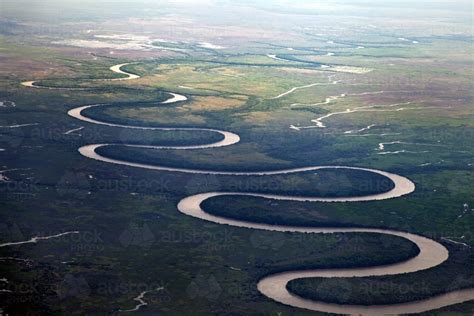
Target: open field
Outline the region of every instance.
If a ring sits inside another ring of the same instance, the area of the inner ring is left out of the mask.
[[[408,239],[388,234],[347,232],[320,234],[259,230],[220,224],[185,215],[177,206],[184,198],[206,192],[244,192],[257,196],[223,195],[205,200],[201,206],[209,214],[226,219],[276,226],[381,229],[405,232],[429,238],[449,251],[449,259],[426,270],[402,274],[352,278],[303,278],[290,281],[287,290],[304,298],[345,305],[378,305],[415,301],[450,292],[474,288],[473,260],[474,256],[474,138],[472,26],[466,10],[413,8],[413,18],[405,17],[402,9],[380,4],[375,18],[362,3],[315,7],[310,2],[285,10],[285,4],[246,1],[192,4],[162,2],[128,10],[123,2],[112,9],[106,4],[49,3],[49,9],[38,6],[36,17],[9,0],[0,21],[0,250],[0,310],[4,313],[49,315],[118,314],[130,310],[141,315],[317,315],[326,313],[284,305],[264,295],[256,286],[262,278],[280,272],[300,270],[373,267],[404,262],[417,256],[421,249]],[[392,199],[335,203],[268,199],[260,194],[325,198],[369,196],[391,192],[397,185],[385,176],[365,170],[337,168],[284,173],[256,174],[313,166],[347,166],[380,170],[402,176],[415,185],[415,191]],[[472,315],[474,307],[473,299],[427,311],[426,315]],[[151,166],[147,168],[90,159],[78,149],[91,144],[103,144],[94,153],[109,159]],[[222,131],[239,135],[230,146],[211,146],[228,140]],[[67,113],[73,108],[101,104],[82,111],[82,120]],[[205,172],[173,172],[173,168]],[[109,69],[119,64],[121,73]]]

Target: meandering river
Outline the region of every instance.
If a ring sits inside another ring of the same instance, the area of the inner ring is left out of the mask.
[[[208,192],[185,197],[178,203],[177,208],[182,214],[218,224],[256,230],[318,234],[351,233],[376,233],[404,238],[416,244],[420,251],[418,255],[406,261],[388,265],[359,268],[296,270],[270,275],[260,280],[257,285],[259,291],[267,297],[283,304],[299,308],[330,313],[365,315],[400,314],[424,312],[474,299],[474,289],[460,290],[423,300],[400,304],[365,306],[332,304],[305,299],[289,292],[286,286],[291,280],[316,277],[323,278],[344,278],[395,275],[420,271],[438,266],[448,259],[450,253],[443,245],[434,240],[415,234],[387,229],[351,228],[320,228],[264,224],[228,218],[207,213],[201,206],[204,201],[220,196],[251,196],[277,200],[341,203],[382,200],[402,197],[415,191],[415,184],[406,177],[380,170],[348,166],[313,166],[276,170],[267,170],[247,172],[221,171],[171,167],[128,161],[104,156],[97,153],[97,149],[107,146],[121,146],[141,148],[188,150],[215,148],[232,145],[240,142],[240,137],[234,133],[215,129],[201,128],[182,128],[152,127],[118,124],[95,119],[85,113],[88,109],[101,106],[107,106],[106,104],[82,105],[67,112],[70,116],[87,123],[120,128],[165,131],[205,131],[219,133],[223,138],[215,143],[189,146],[153,146],[129,144],[91,144],[79,148],[79,152],[85,157],[108,163],[153,170],[199,174],[246,176],[257,175],[261,176],[296,173],[324,169],[347,169],[375,173],[388,178],[395,184],[394,188],[386,192],[362,196],[354,196],[333,198],[311,197],[304,197],[270,194],[235,192]],[[109,68],[114,72],[122,74],[128,77],[103,80],[128,80],[140,78],[140,76],[123,71],[121,67],[128,64],[119,64]],[[167,104],[186,101],[186,96],[170,92],[170,98],[161,104]],[[21,83],[27,87],[41,88],[34,80]]]

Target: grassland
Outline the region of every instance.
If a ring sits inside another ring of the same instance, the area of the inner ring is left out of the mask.
[[[5,259],[0,269],[0,276],[8,279],[7,292],[1,293],[7,312],[49,314],[109,314],[136,306],[133,298],[150,289],[142,314],[259,314],[263,315],[312,314],[275,303],[259,294],[255,284],[262,276],[287,269],[378,265],[403,260],[418,252],[409,242],[394,237],[366,234],[323,236],[263,232],[220,226],[185,217],[176,210],[177,201],[190,194],[219,190],[333,196],[374,193],[390,189],[392,184],[367,173],[326,171],[267,177],[238,177],[191,175],[149,171],[102,163],[84,158],[76,150],[81,146],[94,143],[132,143],[164,145],[198,145],[218,140],[219,136],[209,132],[133,131],[84,123],[67,116],[67,110],[81,105],[103,103],[109,105],[89,110],[89,116],[117,123],[153,126],[207,127],[237,132],[241,138],[240,144],[216,150],[174,151],[141,150],[116,146],[100,149],[108,156],[161,165],[219,170],[261,170],[316,165],[348,165],[381,169],[407,176],[418,185],[415,193],[407,197],[380,202],[338,204],[271,201],[247,197],[219,197],[206,202],[205,207],[211,213],[259,222],[312,226],[381,227],[412,232],[430,237],[445,244],[453,255],[446,264],[424,272],[391,277],[342,280],[301,279],[290,284],[291,290],[303,296],[335,302],[362,304],[393,303],[474,286],[472,271],[474,218],[472,196],[474,144],[474,113],[472,109],[472,47],[467,39],[429,37],[417,45],[399,43],[396,38],[371,31],[347,45],[347,33],[339,36],[342,43],[329,44],[327,38],[279,29],[256,41],[246,29],[229,37],[230,48],[217,50],[202,49],[192,38],[192,27],[182,32],[189,42],[174,47],[190,49],[188,54],[142,56],[143,52],[109,53],[102,50],[89,54],[90,49],[49,44],[53,36],[38,37],[29,33],[2,35],[1,63],[7,66],[1,73],[0,101],[14,101],[16,107],[0,108],[0,125],[35,124],[30,126],[0,129],[1,170],[16,169],[5,173],[10,181],[0,182],[0,242],[16,241],[78,229],[80,234],[32,244],[0,248],[1,257],[27,258],[26,262]],[[327,128],[293,129],[289,126],[316,126],[312,120],[330,113],[366,106],[408,103],[395,108],[414,108],[390,112],[356,112],[331,116],[323,121]],[[96,79],[121,77],[108,70],[111,65],[132,61],[123,69],[143,76],[131,81],[102,81]],[[342,65],[374,69],[369,73],[357,74],[320,69],[319,64]],[[439,310],[439,315],[468,314],[474,311],[472,302]],[[87,90],[29,89],[20,85],[23,80],[39,80],[39,84],[51,87],[79,87]],[[171,105],[160,105],[170,92],[185,94],[190,101]],[[286,91],[316,83],[321,83],[277,98]],[[294,60],[280,61],[267,57],[268,53]],[[323,105],[326,97],[346,95]],[[469,248],[446,240],[441,237],[468,244]],[[374,125],[364,132],[345,133]],[[283,41],[274,32],[287,32]],[[311,104],[306,106],[290,106],[295,103]],[[358,42],[366,49],[353,48]]]

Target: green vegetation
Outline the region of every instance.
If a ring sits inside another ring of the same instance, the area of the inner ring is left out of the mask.
[[[411,301],[458,289],[474,287],[473,263],[474,199],[472,193],[474,154],[474,129],[471,38],[461,17],[455,27],[461,35],[453,35],[447,21],[423,19],[418,24],[387,16],[353,19],[339,13],[310,20],[276,8],[245,6],[263,17],[257,22],[248,17],[237,23],[211,8],[186,8],[164,7],[152,12],[135,8],[128,13],[124,5],[102,15],[86,7],[59,16],[55,27],[47,18],[22,16],[9,0],[4,17],[17,16],[1,22],[0,101],[17,105],[0,107],[0,244],[77,230],[79,234],[0,249],[1,264],[0,287],[4,313],[52,315],[112,314],[121,309],[134,309],[137,295],[147,290],[143,314],[195,315],[250,314],[264,315],[315,314],[273,302],[257,292],[256,284],[261,277],[280,271],[316,268],[366,267],[404,261],[416,255],[419,249],[404,239],[376,234],[342,234],[320,235],[258,231],[208,223],[179,213],[175,207],[182,198],[193,194],[215,191],[249,192],[328,197],[365,195],[389,191],[394,183],[378,175],[360,171],[328,169],[276,176],[217,176],[153,171],[104,163],[80,156],[79,146],[113,143],[97,151],[104,156],[162,166],[227,171],[260,171],[309,166],[342,165],[380,169],[406,176],[417,184],[415,193],[397,199],[359,203],[319,203],[278,201],[246,196],[221,196],[205,201],[202,207],[211,214],[259,223],[318,227],[368,227],[393,229],[428,236],[449,248],[450,259],[438,267],[415,273],[383,277],[340,279],[303,279],[290,282],[289,290],[306,298],[344,304],[384,304]],[[123,143],[178,147],[221,141],[222,135],[208,131],[166,131],[126,129],[87,123],[66,115],[69,109],[88,104],[105,104],[85,111],[87,117],[119,124],[155,127],[197,127],[236,132],[242,141],[232,146],[199,150],[164,150],[123,147]],[[138,44],[116,39],[110,41],[94,35],[123,35],[123,20],[150,40],[135,39],[139,45],[156,46],[149,49],[124,49],[115,45]],[[131,62],[121,69],[142,76],[136,80],[110,81],[99,80],[125,77],[108,70],[112,65]],[[473,314],[472,301],[439,310],[439,315]],[[348,66],[373,70],[362,74],[320,67],[324,64]],[[19,83],[36,79],[38,86],[84,88],[80,90],[26,88]],[[188,96],[185,102],[162,104],[172,92]],[[334,112],[342,112],[322,120],[326,128],[317,128],[312,120]],[[273,12],[285,15],[279,23],[272,23]],[[80,42],[74,46],[54,43],[72,39]],[[100,42],[104,47],[79,46],[85,42]],[[223,47],[206,49],[204,42]],[[371,106],[360,112],[346,111]],[[425,35],[428,25],[433,35]],[[309,129],[290,129],[291,125]]]

